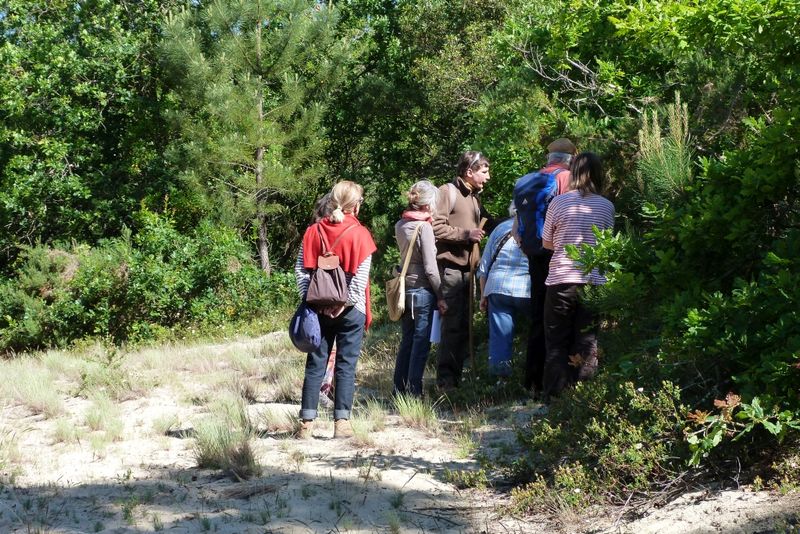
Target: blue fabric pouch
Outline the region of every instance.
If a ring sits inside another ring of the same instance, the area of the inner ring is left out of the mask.
[[[295,347],[302,352],[307,353],[315,351],[320,347],[321,341],[321,330],[318,315],[313,309],[311,309],[304,300],[300,305],[290,321],[289,328],[289,332],[290,338]]]

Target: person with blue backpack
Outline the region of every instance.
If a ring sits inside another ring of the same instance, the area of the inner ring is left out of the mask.
[[[542,168],[519,178],[514,186],[513,200],[517,213],[515,238],[528,259],[529,274],[531,279],[531,322],[527,348],[524,387],[532,393],[535,399],[539,397],[543,389],[543,377],[546,352],[544,325],[544,305],[546,293],[545,279],[547,279],[552,252],[542,247],[542,232],[548,207],[553,198],[568,191],[570,180],[570,164],[577,151],[575,144],[567,138],[558,138],[547,146],[547,164]]]

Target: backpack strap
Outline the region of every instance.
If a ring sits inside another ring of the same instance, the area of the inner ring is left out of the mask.
[[[456,199],[457,192],[457,188],[455,184],[449,181],[448,185],[449,195],[448,194],[449,204],[449,210],[448,214],[450,214],[454,211]]]
[[[501,239],[491,258],[486,270],[486,274],[488,275],[494,262],[495,262],[500,252],[507,242],[512,235],[512,231],[510,229]]]
[[[562,194],[566,192],[567,191],[562,191],[560,190],[557,178],[560,173],[564,172],[568,172],[569,170],[562,167],[559,167],[553,171],[552,174],[553,177],[556,181],[557,190],[556,195]]]
[[[416,227],[409,242],[409,245],[405,257],[402,269],[400,274],[400,278],[404,278],[408,269],[410,262],[411,255],[413,251],[413,247],[415,243],[420,230],[424,223],[425,222],[420,222]]]
[[[317,223],[317,229],[322,245],[322,256],[332,251],[342,238],[346,232],[359,225],[358,223],[349,226],[343,230],[330,247],[328,247],[323,234],[319,223]]]
[[[344,229],[336,239],[330,248],[331,252],[340,241],[346,232],[357,226],[359,226],[360,225],[356,223],[356,224],[351,225]]]
[[[320,240],[322,247],[322,255],[326,254],[330,250],[327,245],[326,241],[323,234],[319,223],[316,224],[318,234],[320,238]]]

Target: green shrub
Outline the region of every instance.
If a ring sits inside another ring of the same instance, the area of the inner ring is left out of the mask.
[[[162,215],[142,209],[136,216],[137,232],[125,231],[121,237],[100,242],[95,248],[78,245],[51,248],[43,246],[27,248],[20,256],[15,277],[0,284],[0,351],[19,351],[65,345],[84,338],[106,339],[115,343],[171,337],[173,332],[195,327],[200,331],[218,331],[220,326],[249,323],[267,316],[283,325],[297,300],[293,274],[277,272],[268,278],[253,260],[248,247],[234,231],[208,222],[201,223],[189,236],[179,233],[168,215]]]
[[[452,470],[445,467],[444,472],[444,480],[456,486],[459,489],[473,488],[480,489],[485,489],[489,484],[485,469],[474,470]]]
[[[613,502],[623,502],[632,492],[644,493],[667,483],[680,470],[682,461],[687,457],[687,447],[683,438],[683,424],[685,413],[680,401],[680,392],[673,384],[666,382],[656,389],[647,390],[630,382],[619,384],[604,375],[602,379],[580,384],[553,403],[548,418],[533,421],[529,427],[520,431],[518,437],[525,450],[523,456],[508,466],[510,474],[519,482],[533,482],[536,488],[544,483],[549,490],[560,495],[563,503],[579,507],[591,496],[601,495]]]

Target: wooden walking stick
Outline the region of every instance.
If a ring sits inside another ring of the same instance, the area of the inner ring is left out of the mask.
[[[470,379],[474,379],[476,372],[476,361],[474,348],[473,327],[473,322],[475,294],[475,267],[479,260],[480,249],[479,242],[475,242],[469,256],[469,300],[468,311],[469,315],[468,332],[468,338],[469,352],[472,370]],[[482,230],[487,221],[487,218],[481,218],[478,228]],[[473,257],[478,257],[478,261],[474,261]]]

